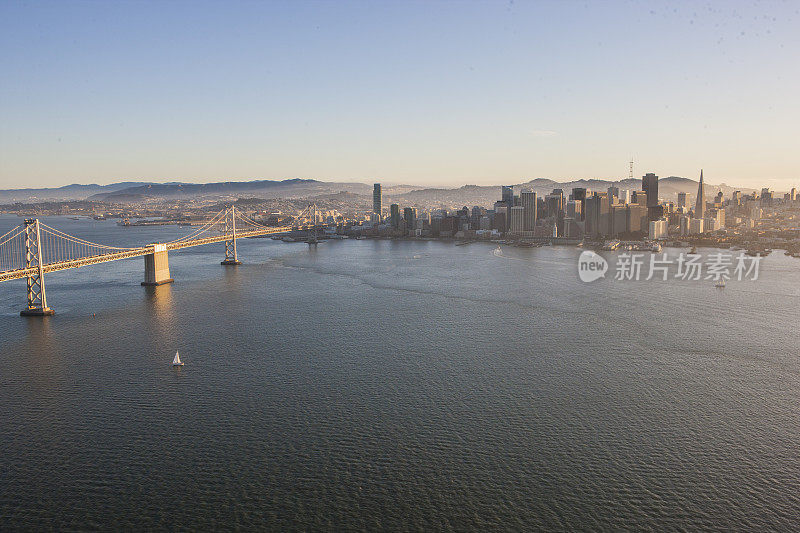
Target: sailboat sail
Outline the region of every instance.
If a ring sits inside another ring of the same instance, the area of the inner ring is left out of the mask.
[[[182,363],[180,359],[178,351],[177,350],[173,361],[173,365],[182,365]]]

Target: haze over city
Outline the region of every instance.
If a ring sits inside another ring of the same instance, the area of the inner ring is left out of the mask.
[[[786,190],[797,184],[796,125],[800,119],[796,98],[800,83],[796,62],[800,45],[798,4],[790,2],[660,3],[607,2],[327,3],[136,2],[128,3],[3,2],[0,6],[0,125],[0,188],[55,187],[72,183],[107,183],[129,180],[204,182],[226,180],[309,178],[324,180],[443,185],[516,183],[539,177],[561,180],[627,177],[629,158],[636,159],[636,177],[646,172],[695,178],[703,167],[709,180],[745,187]]]

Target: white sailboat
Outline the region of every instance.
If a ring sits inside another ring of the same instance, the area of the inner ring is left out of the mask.
[[[176,353],[172,363],[173,366],[182,366],[185,364],[180,360],[179,353],[176,349]]]

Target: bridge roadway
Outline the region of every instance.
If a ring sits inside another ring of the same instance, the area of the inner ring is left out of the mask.
[[[118,260],[154,254],[156,244],[151,244],[140,248],[125,250],[42,265],[42,273],[47,273]],[[198,239],[168,243],[163,244],[168,251],[221,242],[233,239],[233,233]],[[276,227],[264,229],[236,231],[236,239],[242,238],[287,233],[292,232],[292,227]],[[36,274],[39,266],[29,268],[0,272],[0,282],[23,278]]]

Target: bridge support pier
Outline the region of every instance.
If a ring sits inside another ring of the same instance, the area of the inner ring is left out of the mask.
[[[145,255],[144,260],[145,267],[144,280],[140,285],[147,286],[155,286],[175,282],[170,276],[167,248],[165,244],[156,244],[154,247],[154,253]]]
[[[26,276],[27,286],[27,307],[20,312],[20,316],[33,317],[51,316],[56,312],[47,306],[43,267],[40,230],[38,219],[25,219],[25,268],[36,268],[35,273]]]
[[[232,234],[232,238],[225,241],[225,259],[219,264],[224,265],[239,265],[242,263],[238,259],[236,240],[235,207],[232,205],[226,214],[225,225],[225,234]]]

